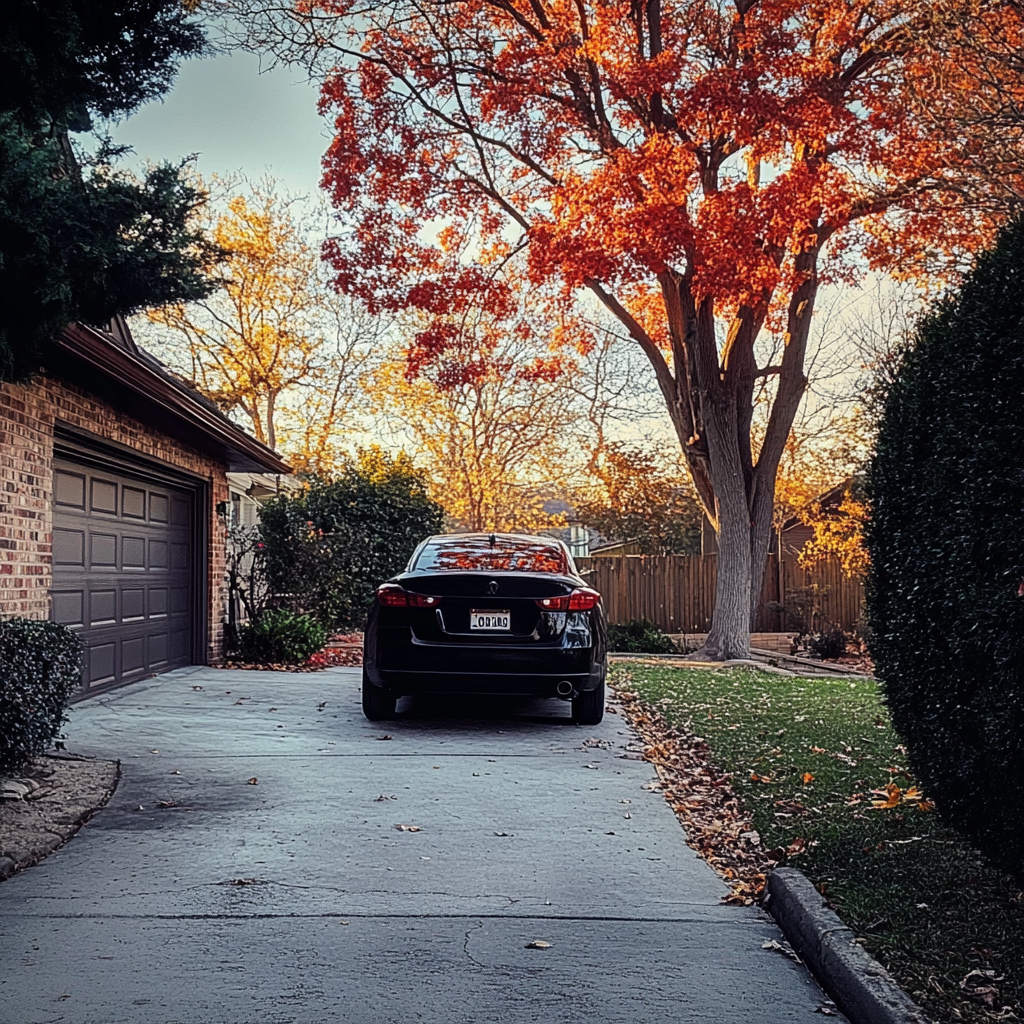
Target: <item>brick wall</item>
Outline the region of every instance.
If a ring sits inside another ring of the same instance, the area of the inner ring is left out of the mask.
[[[50,612],[54,422],[63,422],[206,478],[211,484],[211,504],[205,512],[208,518],[209,661],[216,661],[222,656],[223,626],[221,620],[226,608],[224,527],[214,510],[218,502],[229,499],[224,465],[206,455],[127,416],[105,402],[66,382],[42,377],[29,385],[0,384],[0,616],[48,619]]]

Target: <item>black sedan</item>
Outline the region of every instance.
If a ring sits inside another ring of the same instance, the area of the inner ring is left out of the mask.
[[[600,595],[582,580],[565,545],[552,538],[512,534],[454,534],[429,537],[416,548],[406,570],[378,588],[365,631],[362,701],[365,716],[374,721],[393,716],[399,696],[424,693],[464,693],[548,697],[571,701],[573,719],[582,724],[598,724],[604,715],[607,631]]]

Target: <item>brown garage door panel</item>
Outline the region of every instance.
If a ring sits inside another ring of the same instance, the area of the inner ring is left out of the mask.
[[[192,569],[194,498],[190,492],[130,476],[60,461],[55,464],[52,615],[55,621],[65,623],[81,635],[87,649],[83,685],[84,692],[116,686],[186,664],[191,661],[194,592]]]

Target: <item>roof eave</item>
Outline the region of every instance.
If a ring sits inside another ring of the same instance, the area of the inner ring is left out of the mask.
[[[217,412],[207,407],[187,386],[156,370],[141,358],[114,343],[101,332],[82,324],[74,323],[66,328],[56,340],[57,348],[77,358],[101,374],[161,409],[194,430],[198,430],[225,451],[228,471],[286,474],[291,473],[291,467],[274,452]]]

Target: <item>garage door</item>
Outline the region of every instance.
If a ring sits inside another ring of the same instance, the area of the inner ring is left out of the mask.
[[[85,693],[117,686],[191,663],[194,591],[192,574],[193,494],[186,490],[59,460],[54,470],[53,574],[52,617],[80,632],[86,648],[83,688]]]

